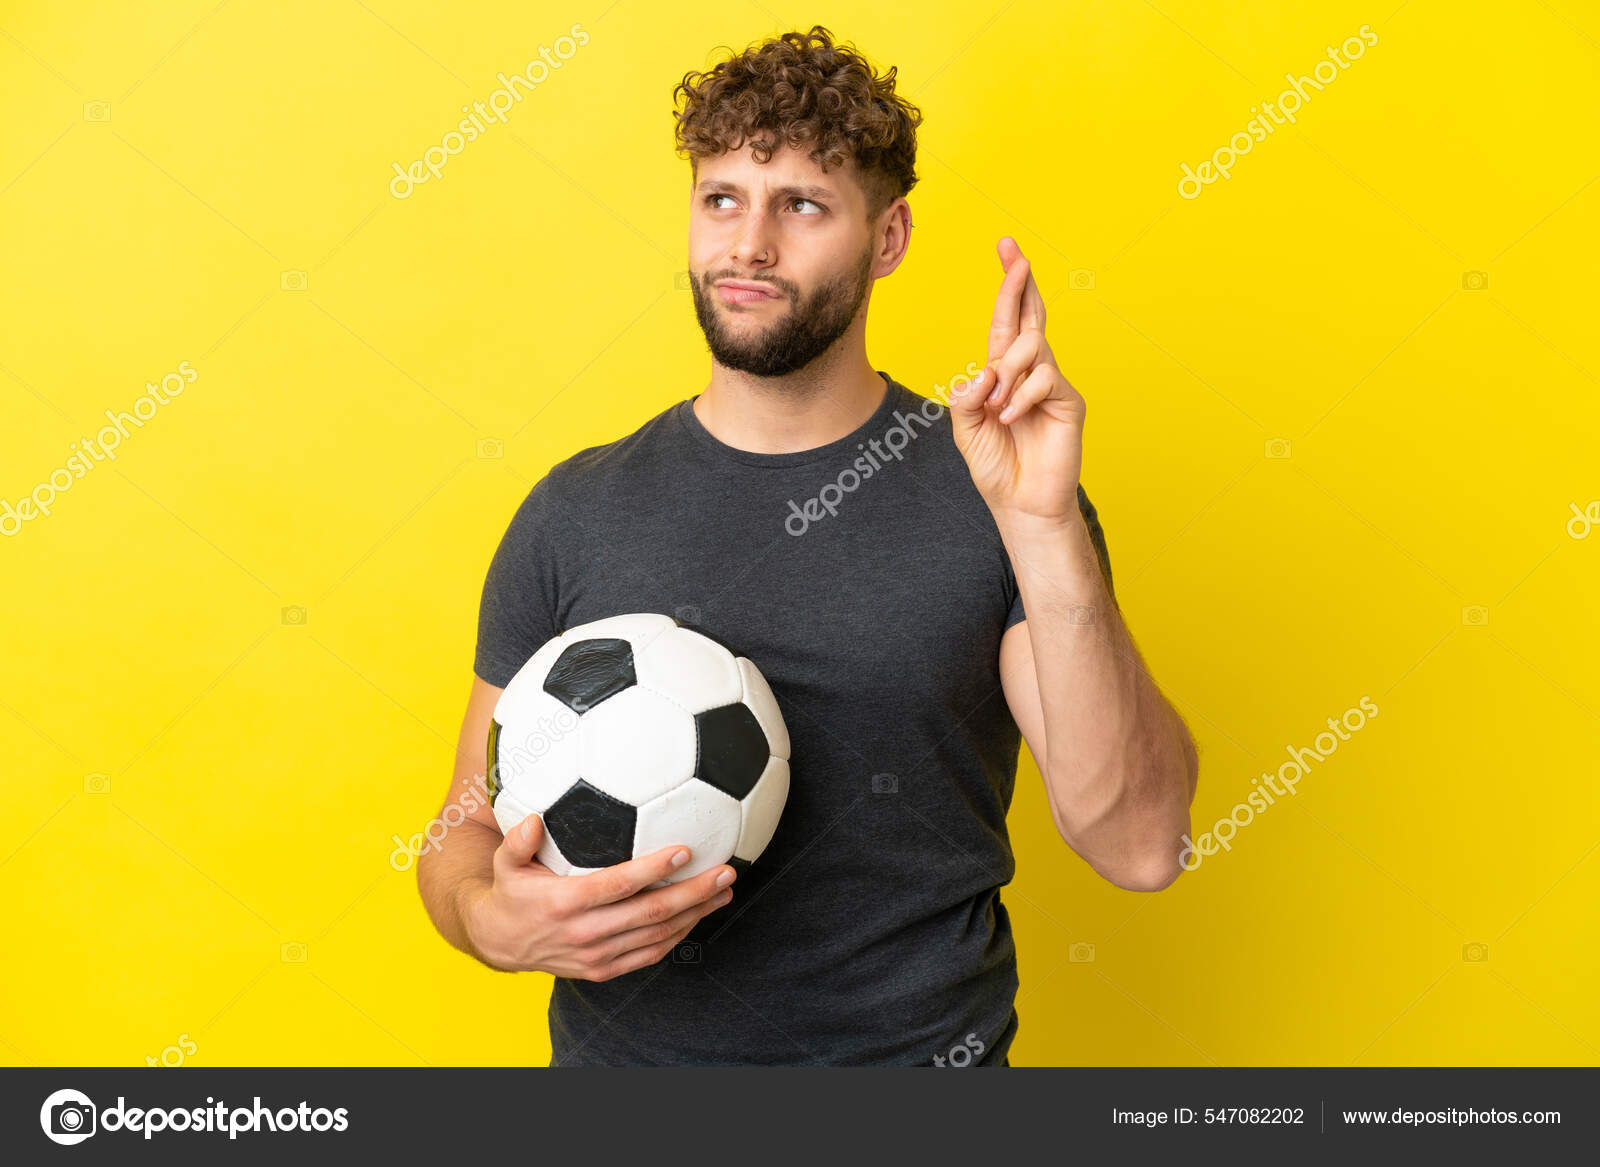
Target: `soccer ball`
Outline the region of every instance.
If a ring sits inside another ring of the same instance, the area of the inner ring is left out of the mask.
[[[488,794],[495,818],[504,833],[537,812],[546,830],[536,858],[559,875],[584,874],[678,843],[691,847],[691,861],[652,887],[676,882],[726,862],[740,868],[759,857],[775,831],[788,795],[790,739],[771,689],[754,664],[694,627],[657,613],[629,613],[591,622],[568,630],[544,644],[511,679],[495,705],[488,740]]]

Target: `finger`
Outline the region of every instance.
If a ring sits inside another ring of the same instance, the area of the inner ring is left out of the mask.
[[[730,885],[737,874],[730,865],[721,865],[661,889],[649,889],[629,898],[623,902],[592,909],[584,923],[590,941],[659,923],[681,912],[702,904]],[[718,885],[725,875],[727,881]]]
[[[529,814],[522,822],[506,833],[501,844],[496,849],[493,859],[494,866],[501,871],[525,867],[531,863],[544,836],[543,822],[539,814]]]
[[[1024,290],[1019,326],[1023,328],[1035,327],[1042,331],[1045,326],[1045,304],[1030,263],[1029,275]],[[1001,241],[999,250],[1003,266],[1008,270],[1011,263],[1024,253],[1013,237],[1005,236]]]
[[[997,296],[988,336],[987,362],[992,362],[1000,358],[1010,346],[1019,332],[1023,294],[1029,275],[1029,261],[1019,255],[1008,267]]]
[[[994,370],[985,366],[969,383],[958,380],[952,382],[949,402],[953,433],[958,449],[965,449],[973,434],[985,424],[985,398],[994,384]]]
[[[614,961],[639,948],[666,943],[676,943],[704,917],[731,901],[733,895],[732,888],[721,891],[710,900],[693,905],[662,922],[631,929],[618,934],[604,943],[600,960],[606,963]]]
[[[616,902],[630,896],[654,883],[662,880],[689,861],[690,849],[682,846],[671,846],[585,875],[568,877],[574,887],[573,899],[580,910]]]
[[[620,958],[601,967],[596,974],[595,979],[605,981],[658,963],[664,959],[680,941],[676,939],[656,945],[637,948]]]
[[[1035,330],[1023,330],[1000,360],[993,363],[994,386],[985,403],[989,405],[998,405],[1011,396],[1018,382],[1029,374],[1039,364],[1044,350],[1043,334]]]
[[[1056,384],[1056,371],[1046,366],[1038,366],[1016,389],[1011,400],[1001,412],[999,418],[1002,423],[1009,424],[1021,417],[1038,402],[1050,396]]]
[[[1030,270],[1023,295],[1023,303],[1020,323],[1023,329],[1033,328],[1042,332],[1044,330],[1046,317],[1044,300],[1030,266]]]

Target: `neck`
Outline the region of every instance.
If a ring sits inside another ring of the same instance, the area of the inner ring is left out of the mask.
[[[863,346],[846,357],[828,353],[791,374],[777,377],[757,377],[714,364],[710,384],[693,401],[694,412],[706,430],[727,446],[753,453],[788,453],[809,450],[843,438],[867,422],[883,400],[888,385],[869,363]]]

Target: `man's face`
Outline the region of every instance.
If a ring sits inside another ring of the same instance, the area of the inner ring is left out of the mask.
[[[690,281],[697,317],[714,359],[725,367],[757,376],[777,377],[803,368],[833,345],[848,329],[867,298],[873,278],[873,234],[865,220],[865,195],[856,179],[854,161],[826,173],[801,150],[784,145],[764,165],[753,161],[750,148],[700,160],[689,220]],[[757,295],[722,286],[726,280],[753,286],[770,294]]]

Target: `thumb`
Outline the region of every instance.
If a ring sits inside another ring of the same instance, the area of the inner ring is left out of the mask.
[[[499,851],[510,866],[521,867],[529,865],[543,840],[544,830],[542,819],[536,812],[529,815],[505,835]]]
[[[991,367],[986,366],[971,381],[953,386],[950,397],[950,407],[954,437],[959,450],[967,449],[973,436],[985,423],[985,398],[994,389],[995,373]]]

